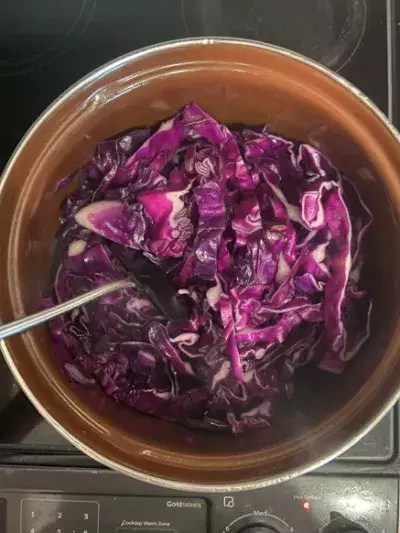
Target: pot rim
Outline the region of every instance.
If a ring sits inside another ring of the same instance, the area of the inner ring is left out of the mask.
[[[256,489],[281,483],[312,471],[331,461],[349,449],[379,423],[400,398],[400,384],[392,397],[380,409],[369,422],[333,452],[316,461],[311,461],[304,466],[290,470],[285,475],[273,476],[240,483],[219,484],[208,486],[204,484],[175,481],[141,472],[112,460],[96,452],[71,433],[55,418],[49,412],[30,389],[28,384],[18,370],[4,340],[0,344],[0,348],[7,364],[20,387],[43,418],[65,438],[81,451],[96,461],[117,472],[126,475],[139,481],[157,485],[167,489],[205,493],[232,492]],[[255,40],[225,37],[208,37],[206,38],[188,38],[169,41],[145,47],[116,58],[92,71],[72,85],[52,102],[33,123],[15,148],[0,177],[0,199],[8,176],[12,167],[29,140],[45,120],[72,95],[91,82],[130,62],[162,52],[185,46],[209,46],[221,44],[250,47],[268,51],[296,60],[317,70],[355,95],[384,125],[399,144],[400,150],[400,134],[384,113],[360,90],[340,75],[313,60],[285,48]]]

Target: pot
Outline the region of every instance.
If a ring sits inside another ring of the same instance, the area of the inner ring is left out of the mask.
[[[98,142],[134,126],[154,123],[173,114],[183,105],[193,99],[223,123],[268,124],[273,133],[311,143],[325,153],[357,186],[375,218],[368,236],[364,284],[374,300],[371,338],[340,377],[309,367],[298,374],[295,399],[285,405],[272,427],[237,437],[226,434],[205,433],[137,413],[106,398],[100,390],[86,390],[68,381],[53,354],[47,326],[10,338],[0,344],[6,360],[23,390],[45,419],[75,446],[104,465],[137,479],[176,489],[203,491],[224,491],[250,489],[277,483],[310,471],[342,453],[364,435],[386,414],[400,396],[400,308],[400,136],[386,118],[365,96],[339,76],[294,53],[265,44],[229,39],[203,39],[172,42],[144,49],[111,62],[81,80],[53,103],[30,129],[14,153],[2,176],[0,198],[0,319],[4,322],[39,309],[44,287],[49,283],[54,239],[62,199],[69,190],[55,191],[57,180],[88,160]]]

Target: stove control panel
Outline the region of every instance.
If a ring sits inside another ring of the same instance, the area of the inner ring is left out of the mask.
[[[175,498],[153,497],[121,497],[99,496],[89,500],[78,495],[68,496],[56,495],[31,496],[21,498],[19,515],[20,530],[15,529],[11,525],[7,526],[6,533],[50,533],[172,533],[184,533],[188,531],[195,533],[203,533],[207,531],[207,502],[200,498]],[[9,498],[9,520],[6,524],[15,523],[10,512],[11,501],[15,498]]]
[[[137,482],[112,473],[89,477],[76,471],[63,486],[64,473],[58,472],[58,478],[36,490],[23,491],[17,488],[7,491],[0,489],[0,533],[343,533],[398,533],[398,479],[392,478],[318,476],[305,476],[268,488],[238,493],[214,494],[189,494],[167,491]],[[82,492],[69,492],[72,487]]]
[[[398,480],[394,478],[320,476],[308,475],[281,484],[263,489],[235,494],[217,495],[213,496],[212,514],[211,519],[214,533],[398,533]]]
[[[100,507],[98,501],[87,501],[76,499],[63,499],[48,497],[34,498],[30,497],[21,499],[20,510],[20,517],[21,531],[29,533],[40,533],[44,532],[55,533],[65,533],[69,532],[82,533],[97,533],[99,530],[99,523]]]

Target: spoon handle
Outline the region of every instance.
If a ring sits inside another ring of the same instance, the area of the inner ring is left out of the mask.
[[[60,315],[70,311],[109,293],[132,286],[132,282],[127,280],[120,280],[103,285],[86,293],[52,307],[9,323],[0,326],[0,340],[4,339],[12,335],[18,334],[26,330],[48,321]]]

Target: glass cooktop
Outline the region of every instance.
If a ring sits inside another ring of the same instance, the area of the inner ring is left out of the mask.
[[[112,3],[107,0],[17,0],[3,0],[0,21],[0,167],[4,165],[26,130],[52,100],[85,74],[118,56],[155,43],[185,37],[228,36],[260,40],[295,50],[339,72],[363,91],[400,126],[396,97],[396,55],[400,25],[400,3],[393,0],[224,0],[120,0]],[[63,439],[38,415],[19,390],[4,363],[0,368],[0,463],[75,465],[91,466],[95,463],[82,455]],[[369,434],[337,461],[326,468],[336,472],[361,470],[374,473],[397,465],[398,443],[397,409],[395,409]]]

